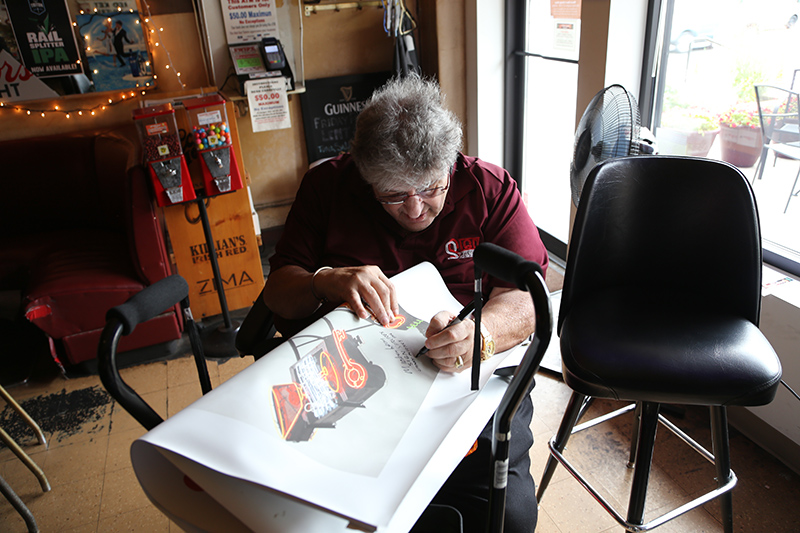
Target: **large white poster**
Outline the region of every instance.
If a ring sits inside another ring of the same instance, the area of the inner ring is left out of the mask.
[[[407,531],[455,466],[460,462],[494,411],[507,385],[501,378],[489,378],[505,358],[499,355],[481,365],[481,392],[471,391],[470,371],[459,374],[440,373],[426,357],[414,357],[423,345],[427,320],[443,308],[457,313],[461,306],[449,293],[435,268],[427,262],[393,278],[400,296],[401,313],[388,328],[358,317],[347,308],[336,309],[227,382],[155,428],[132,446],[133,465],[147,495],[175,521],[207,527],[201,512],[230,522],[221,529],[249,528],[254,531],[344,531],[348,524],[366,530]],[[520,349],[512,355],[515,364],[522,355]]]

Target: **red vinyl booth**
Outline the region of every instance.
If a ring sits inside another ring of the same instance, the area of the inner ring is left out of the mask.
[[[0,290],[21,290],[23,315],[50,337],[53,356],[68,366],[95,358],[106,312],[149,285],[171,274],[162,226],[152,200],[135,131],[131,129],[111,132],[92,132],[40,137],[0,142],[3,193],[0,197],[0,220],[4,229],[0,239]],[[120,352],[181,338],[183,321],[176,307],[142,324],[120,342]]]

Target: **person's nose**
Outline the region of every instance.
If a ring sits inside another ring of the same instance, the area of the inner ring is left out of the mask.
[[[415,196],[409,196],[404,203],[408,217],[415,218],[419,217],[424,209],[424,203],[422,199],[418,196],[414,195]]]

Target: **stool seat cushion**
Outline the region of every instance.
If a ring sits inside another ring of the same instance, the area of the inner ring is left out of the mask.
[[[781,377],[781,364],[771,345],[752,322],[717,309],[704,308],[690,295],[661,290],[650,291],[628,287],[602,290],[574,304],[562,327],[561,348],[565,383],[575,391],[588,396],[629,401],[643,400],[653,402],[699,405],[761,405],[771,402],[776,392],[776,385]]]

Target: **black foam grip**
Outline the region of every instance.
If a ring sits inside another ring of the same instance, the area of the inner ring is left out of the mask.
[[[521,290],[528,291],[525,279],[530,272],[542,273],[540,265],[534,262],[528,261],[517,254],[492,243],[482,243],[475,249],[473,257],[476,266],[493,277],[515,284]]]
[[[178,303],[188,296],[188,284],[182,276],[176,274],[167,277],[147,287],[133,296],[126,302],[109,310],[106,315],[106,319],[117,318],[123,326],[123,335],[130,335],[137,325],[154,317]]]

